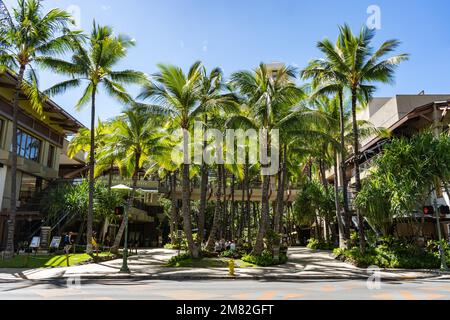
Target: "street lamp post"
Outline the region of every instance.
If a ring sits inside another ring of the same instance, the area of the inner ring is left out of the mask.
[[[128,195],[127,204],[125,207],[124,213],[125,233],[123,256],[122,266],[120,270],[121,273],[130,273],[130,272],[127,261],[128,257],[128,214],[131,198],[129,193]],[[110,189],[119,190],[125,190],[129,191],[134,189],[124,185],[118,185],[113,187]]]

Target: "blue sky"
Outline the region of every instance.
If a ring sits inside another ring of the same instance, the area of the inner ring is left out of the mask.
[[[208,69],[219,65],[227,75],[236,70],[255,68],[260,62],[282,61],[302,69],[310,59],[321,57],[315,46],[317,41],[327,37],[333,40],[337,37],[337,25],[347,23],[357,31],[370,17],[366,9],[371,5],[377,5],[381,11],[381,27],[375,39],[376,44],[393,37],[403,41],[399,51],[411,53],[410,61],[403,63],[397,73],[395,86],[380,86],[375,96],[390,96],[396,94],[418,93],[423,90],[428,93],[450,93],[450,30],[447,17],[450,7],[448,0],[370,0],[313,0],[280,0],[276,1],[262,0],[71,0],[45,0],[45,8],[59,7],[65,9],[79,8],[81,27],[90,32],[93,18],[99,23],[113,26],[116,32],[125,33],[136,39],[137,45],[117,69],[130,68],[140,70],[150,74],[156,72],[156,63],[170,63],[178,65],[185,69],[197,60],[202,60]],[[89,124],[90,114],[88,108],[78,112],[73,108],[82,91],[75,90],[53,99],[85,124]],[[103,119],[111,118],[122,110],[121,105],[102,95],[98,101],[98,116]],[[41,82],[43,89],[62,79],[42,71]],[[16,0],[6,0],[8,7]],[[137,88],[130,88],[130,92],[137,93]]]

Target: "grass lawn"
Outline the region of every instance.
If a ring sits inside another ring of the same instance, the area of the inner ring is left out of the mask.
[[[227,268],[229,259],[227,258],[202,258],[196,259],[191,258],[179,261],[175,265],[170,267],[187,268]],[[257,267],[250,263],[241,260],[235,259],[235,268],[242,268]]]
[[[92,259],[92,257],[84,252],[79,254],[70,254],[68,260],[66,255],[32,255],[34,254],[16,256],[11,259],[0,260],[0,268],[36,268],[57,267],[61,267],[74,265],[86,262]],[[108,253],[99,253],[99,257],[104,258],[113,257],[112,253],[106,252]]]

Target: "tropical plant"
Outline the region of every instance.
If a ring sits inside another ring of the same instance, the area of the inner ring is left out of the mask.
[[[202,77],[200,91],[200,107],[203,118],[203,128],[208,130],[209,124],[208,117],[214,117],[214,119],[223,118],[225,114],[229,114],[231,112],[237,112],[238,108],[237,99],[233,93],[229,92],[225,86],[223,80],[223,73],[221,69],[215,68],[208,74],[203,66],[202,71]],[[197,240],[199,246],[203,243],[205,230],[205,221],[206,199],[208,180],[208,166],[202,156],[202,162],[200,172],[200,203],[198,219],[198,227],[199,231]],[[204,152],[208,145],[208,140],[205,132],[203,139],[202,152]]]
[[[432,131],[426,131],[410,138],[396,138],[386,145],[382,154],[375,161],[370,177],[364,182],[362,190],[356,199],[356,203],[370,222],[381,230],[384,235],[388,235],[394,218],[407,216],[422,203],[431,193],[443,187],[448,189],[447,182],[450,176],[449,154],[450,148],[449,136],[446,132],[436,136]],[[402,172],[401,176],[397,172]]]
[[[40,208],[43,212],[47,212],[49,220],[53,218],[58,219],[67,214],[65,221],[73,221],[75,217],[84,220],[88,213],[88,196],[89,185],[87,180],[83,179],[80,183],[67,183],[55,186],[48,191],[42,199],[40,204]],[[95,187],[95,196],[96,201],[94,207],[94,220],[99,221],[106,218],[115,219],[114,212],[114,208],[124,204],[124,198],[122,194],[116,192],[112,192],[103,182],[96,182]]]
[[[101,86],[108,95],[127,105],[133,102],[123,85],[143,83],[146,79],[143,73],[132,70],[115,71],[114,67],[127,55],[127,49],[135,44],[134,40],[124,35],[114,35],[112,27],[99,25],[94,22],[92,31],[87,41],[75,41],[74,52],[70,61],[66,61],[49,57],[43,60],[46,66],[56,73],[70,76],[72,78],[62,82],[48,89],[46,93],[52,96],[63,93],[70,89],[76,88],[86,84],[82,97],[76,104],[76,108],[81,108],[91,102],[91,128],[95,128],[96,99]],[[95,130],[91,130],[90,144],[89,175],[90,184],[89,199],[89,213],[87,217],[87,238],[92,239],[92,219],[94,200],[95,156]],[[87,243],[87,252],[92,253],[92,247],[90,239]]]
[[[153,77],[154,81],[145,85],[139,97],[142,99],[150,99],[157,104],[148,106],[154,113],[168,115],[173,118],[173,123],[183,130],[183,147],[182,182],[182,210],[184,231],[186,235],[190,254],[194,257],[199,257],[199,249],[192,236],[192,222],[190,210],[190,171],[189,136],[189,131],[195,118],[203,112],[201,101],[202,67],[200,62],[196,62],[190,68],[186,75],[179,67],[168,65],[159,65],[159,72]]]
[[[137,184],[139,177],[139,173],[143,170],[144,164],[149,162],[153,156],[163,153],[167,150],[162,142],[162,133],[160,129],[161,119],[149,116],[148,111],[145,107],[138,105],[126,110],[111,122],[111,135],[107,138],[103,147],[99,149],[98,157],[100,162],[108,162],[109,159],[116,158],[119,169],[122,177],[132,177],[132,193],[129,201],[133,202],[137,188]],[[113,248],[117,250],[121,240],[125,226],[125,219],[124,219],[117,235]],[[106,161],[101,160],[105,157]]]
[[[394,39],[384,42],[376,51],[371,44],[375,34],[375,32],[364,26],[358,35],[354,35],[351,29],[348,25],[339,26],[339,36],[335,46],[329,40],[325,40],[319,43],[319,47],[326,55],[329,60],[320,61],[322,68],[329,70],[327,72],[329,79],[337,79],[336,83],[339,87],[344,86],[350,91],[351,103],[351,109],[353,128],[353,146],[355,174],[355,193],[358,194],[361,189],[361,182],[359,164],[359,134],[356,114],[358,96],[362,96],[368,101],[375,89],[374,82],[388,83],[392,83],[396,67],[403,61],[408,59],[408,54],[401,54],[386,58],[384,57],[393,52],[399,45],[399,41]],[[364,224],[358,209],[357,214],[359,223],[360,241],[360,247],[361,253],[364,253],[365,247]]]
[[[68,147],[67,155],[72,158],[76,157],[80,152],[86,156],[86,162],[88,163],[90,158],[91,136],[91,131],[87,128],[81,128],[77,133],[70,141]],[[107,171],[109,171],[109,176],[108,185],[111,189],[114,165],[118,162],[119,159],[116,153],[109,153],[108,156],[97,157],[94,176],[97,177]],[[95,150],[101,149],[105,144],[107,139],[112,133],[112,127],[110,122],[104,122],[99,118],[95,130]]]
[[[232,74],[231,79],[231,85],[236,88],[249,108],[249,117],[235,117],[232,121],[254,129],[260,129],[268,133],[260,142],[260,148],[263,147],[268,151],[272,145],[268,135],[275,129],[279,129],[289,121],[295,122],[296,113],[289,114],[289,110],[297,104],[301,100],[303,91],[295,85],[294,81],[296,70],[291,67],[283,67],[277,70],[275,74],[270,73],[265,64],[260,64],[256,70],[252,71],[242,71]],[[253,251],[253,255],[260,255],[264,249],[264,238],[270,227],[269,208],[269,199],[270,177],[267,171],[267,165],[262,165],[262,200],[261,219],[259,229]]]
[[[298,224],[303,225],[311,225],[315,222],[315,238],[320,241],[323,239],[320,231],[320,219],[326,219],[331,220],[334,215],[335,205],[334,198],[332,195],[331,186],[325,186],[317,181],[313,180],[306,180],[300,187],[298,195],[293,204],[293,210],[294,216]]]

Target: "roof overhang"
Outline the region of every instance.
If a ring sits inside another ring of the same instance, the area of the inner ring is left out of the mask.
[[[52,126],[62,129],[66,135],[70,135],[78,132],[80,129],[85,127],[85,126],[52,100],[48,97],[45,103],[43,112],[45,117],[45,122]],[[0,75],[0,88],[12,90],[15,90],[16,80],[17,82],[17,76],[12,72],[8,70]],[[21,92],[20,99],[23,100],[28,99]]]
[[[423,105],[413,110],[398,120],[398,121],[388,128],[389,131],[392,132],[399,128],[411,120],[421,117],[431,122],[434,121],[425,115],[433,110],[436,106],[440,111],[443,111],[444,118],[448,114],[450,114],[450,100],[447,101],[437,101]],[[371,140],[362,147],[361,146],[360,152],[362,153],[373,148],[380,142],[386,138],[376,137]],[[346,162],[352,162],[354,157],[353,154]],[[442,122],[443,118],[440,119]]]

